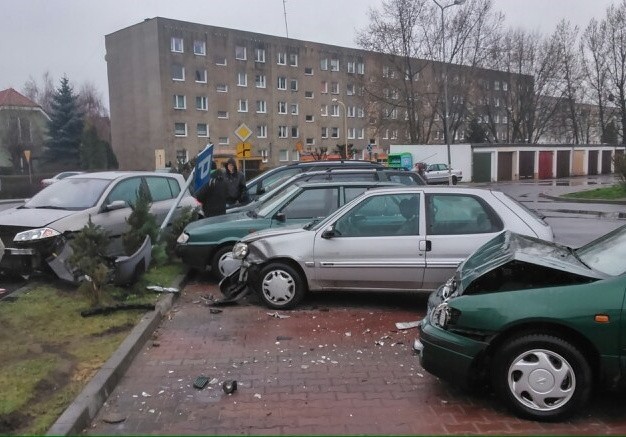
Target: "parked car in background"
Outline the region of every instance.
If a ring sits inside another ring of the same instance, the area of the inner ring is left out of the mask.
[[[302,229],[288,229],[255,233],[247,236],[233,247],[233,257],[242,261],[242,267],[219,285],[223,292],[238,286],[248,286],[257,291],[263,302],[270,308],[285,309],[295,307],[309,291],[332,290],[412,291],[435,289],[453,273],[461,262],[475,250],[505,229],[549,240],[553,239],[552,228],[538,216],[501,192],[482,189],[420,186],[416,187],[397,187],[368,191],[316,225]]]
[[[372,181],[350,182],[339,182],[297,182],[291,185],[274,198],[260,204],[253,210],[202,219],[188,224],[178,239],[176,252],[188,266],[202,270],[208,267],[216,278],[221,279],[239,266],[239,260],[234,268],[231,253],[234,244],[249,233],[269,228],[281,229],[293,225],[301,226],[315,219],[322,219],[370,188],[393,185],[393,184]]]
[[[626,286],[626,226],[623,226],[578,249],[507,232],[497,235],[460,265],[454,276],[429,297],[427,316],[421,322],[419,339],[415,343],[423,368],[443,379],[467,387],[491,385],[507,405],[518,415],[535,420],[553,420],[565,418],[580,409],[597,386],[623,387],[626,373],[624,329]]]
[[[111,240],[105,254],[112,256],[123,255],[121,235],[129,229],[126,220],[131,213],[130,204],[135,203],[140,189],[148,195],[151,202],[151,212],[157,217],[157,223],[161,223],[175,201],[185,182],[181,175],[150,172],[101,172],[81,174],[65,178],[51,185],[34,196],[21,206],[0,211],[0,237],[6,244],[5,255],[0,262],[0,270],[9,270],[24,275],[29,275],[35,272],[51,270],[63,279],[72,280],[72,273],[66,262],[71,250],[68,243],[89,221],[104,228]],[[197,207],[198,203],[192,196],[186,194],[181,201],[181,206]]]
[[[452,174],[451,181],[453,185],[455,185],[462,180],[462,172],[459,170],[449,169],[448,165],[443,163],[437,163],[435,164],[428,164],[425,169],[423,175],[426,180],[428,184],[448,184],[450,179],[450,173]]]
[[[299,162],[277,167],[266,171],[247,182],[246,185],[250,200],[253,200],[259,196],[267,192],[268,188],[277,182],[306,171],[317,170],[321,170],[340,167],[345,168],[386,168],[381,164],[369,161],[351,160],[323,160],[319,161],[315,161]]]
[[[84,173],[85,172],[79,171],[66,171],[57,174],[51,178],[44,179],[40,181],[40,185],[42,189],[54,183],[67,177],[76,175]]]

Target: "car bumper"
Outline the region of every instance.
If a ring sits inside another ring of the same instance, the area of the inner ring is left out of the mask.
[[[443,379],[466,388],[473,385],[482,370],[477,368],[478,358],[486,348],[488,344],[464,337],[436,327],[424,319],[420,325],[420,337],[414,342],[414,349],[419,356],[421,366],[430,373]]]
[[[214,245],[200,245],[178,244],[176,247],[176,253],[181,259],[183,263],[193,268],[201,269],[205,269],[209,263],[210,257],[216,246]]]

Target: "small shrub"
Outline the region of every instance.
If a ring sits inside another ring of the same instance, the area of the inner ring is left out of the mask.
[[[614,163],[615,173],[619,180],[622,187],[626,189],[626,156],[623,154],[616,154],[613,159]]]
[[[170,231],[166,236],[165,243],[166,241],[166,253],[169,260],[171,260],[175,258],[176,241],[178,237],[189,223],[198,219],[198,208],[184,207],[177,218],[172,221],[172,225]]]

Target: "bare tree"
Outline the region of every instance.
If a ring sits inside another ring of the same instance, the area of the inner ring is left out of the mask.
[[[624,142],[626,131],[626,0],[623,0],[618,6],[612,5],[608,8],[605,21],[606,25],[606,40],[608,43],[608,49],[606,53],[607,59],[607,68],[609,83],[619,111],[621,126],[622,145]]]
[[[80,86],[78,97],[79,104],[84,112],[87,119],[94,119],[100,117],[108,117],[108,112],[106,107],[104,104],[101,92],[97,88],[93,82],[87,81]]]
[[[50,73],[47,70],[42,76],[41,83],[38,83],[31,75],[24,85],[22,91],[24,95],[42,107],[43,110],[48,114],[50,114],[52,109],[52,98],[56,90],[54,84],[54,80]]]

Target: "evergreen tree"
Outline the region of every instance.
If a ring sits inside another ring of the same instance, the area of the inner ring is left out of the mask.
[[[80,162],[80,158],[79,149],[83,132],[84,116],[78,104],[78,96],[74,94],[67,77],[61,78],[61,85],[56,91],[52,98],[50,120],[48,128],[50,138],[47,144],[47,148],[45,152],[45,157],[46,161],[51,162],[63,163],[66,167],[72,167],[76,168]]]
[[[81,168],[87,170],[103,170],[118,167],[118,163],[109,143],[99,138],[96,128],[88,122],[82,136],[82,142],[80,146],[80,160]]]
[[[470,122],[467,132],[466,136],[466,140],[471,143],[482,143],[486,142],[487,134],[485,129],[479,122],[477,118],[473,118]]]
[[[612,119],[607,125],[602,134],[601,142],[607,144],[616,145],[618,142],[618,131],[614,121]]]

